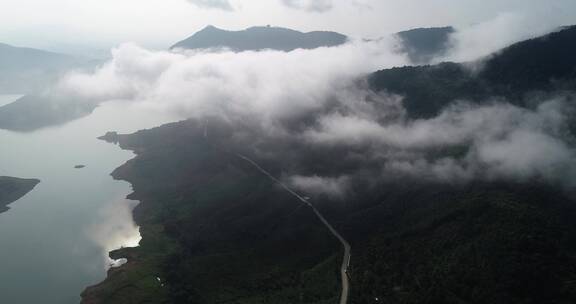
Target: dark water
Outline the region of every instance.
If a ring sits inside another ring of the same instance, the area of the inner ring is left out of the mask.
[[[86,286],[97,283],[103,279],[111,261],[107,257],[107,252],[121,246],[136,246],[140,238],[138,229],[132,221],[131,210],[137,202],[128,201],[123,198],[130,193],[130,184],[113,180],[109,175],[114,169],[133,157],[132,153],[121,150],[116,146],[95,139],[107,131],[132,132],[136,130],[161,124],[168,119],[133,109],[128,105],[110,103],[101,107],[89,117],[61,126],[41,130],[31,133],[15,133],[0,130],[0,175],[42,179],[41,183],[29,194],[11,205],[8,212],[0,214],[0,304],[21,304],[33,303],[56,304],[79,303],[79,295]],[[75,169],[74,165],[87,165],[82,169]]]

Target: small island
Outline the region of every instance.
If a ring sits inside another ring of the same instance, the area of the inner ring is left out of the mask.
[[[37,179],[24,179],[4,176],[0,176],[0,214],[10,209],[9,208],[8,205],[18,200],[33,190],[36,185],[41,181]]]

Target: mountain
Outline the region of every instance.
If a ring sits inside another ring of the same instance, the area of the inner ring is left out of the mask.
[[[428,118],[436,115],[447,105],[458,99],[481,103],[488,98],[505,98],[514,105],[526,106],[531,95],[568,89],[573,89],[576,77],[576,58],[570,54],[576,53],[576,26],[571,26],[544,36],[514,44],[493,55],[474,63],[459,64],[455,63],[446,63],[430,66],[402,67],[379,71],[369,76],[369,82],[372,89],[377,92],[385,91],[404,96],[404,104],[412,118]],[[479,72],[473,69],[481,66]]]
[[[0,93],[9,93],[22,94],[34,92],[44,88],[55,80],[64,72],[72,68],[86,67],[89,63],[88,60],[74,57],[67,55],[29,48],[16,47],[0,43]]]
[[[0,67],[4,70],[8,70],[12,71],[19,70],[30,70],[41,69],[48,70],[61,69],[59,68],[70,66],[77,62],[79,60],[71,56],[30,48],[16,47],[6,44],[0,43]]]
[[[411,61],[416,64],[425,64],[430,62],[433,58],[447,54],[446,53],[450,47],[450,35],[454,33],[455,29],[452,27],[436,27],[434,28],[418,28],[400,32],[396,34],[401,43],[400,51],[407,54]]]
[[[62,124],[87,115],[91,113],[96,108],[96,104],[85,101],[70,100],[69,98],[61,96],[60,97],[44,95],[27,95],[9,104],[0,107],[0,129],[23,132],[28,132],[47,127]]]
[[[113,172],[114,178],[133,182],[136,188],[130,198],[143,201],[134,212],[136,222],[140,225],[143,239],[139,247],[115,251],[110,254],[113,259],[128,257],[128,263],[119,269],[111,269],[108,280],[89,288],[82,295],[83,303],[263,303],[267,300],[271,303],[296,303],[302,294],[311,300],[334,302],[338,296],[338,274],[332,270],[338,268],[339,244],[317,220],[314,214],[294,201],[293,197],[277,187],[267,178],[233,154],[204,138],[202,126],[189,120],[129,135],[108,136],[111,141],[119,140],[123,148],[132,149],[141,156],[127,163]],[[210,134],[225,136],[231,132],[226,127],[211,125]],[[158,284],[157,277],[166,285]]]
[[[536,178],[517,181],[495,178],[460,183],[402,175],[382,177],[382,166],[387,166],[389,154],[384,148],[362,154],[365,146],[316,146],[307,142],[283,138],[278,141],[229,125],[227,121],[214,119],[210,122],[187,120],[127,135],[110,132],[103,138],[135,152],[137,156],[113,172],[113,177],[131,182],[134,192],[130,198],[142,201],[133,212],[143,238],[138,248],[125,248],[109,253],[113,259],[128,258],[127,264],[111,270],[104,282],[89,288],[82,295],[83,303],[305,303],[314,304],[337,303],[342,250],[337,240],[314,214],[320,211],[352,246],[352,259],[348,272],[351,282],[350,303],[495,303],[576,303],[576,198],[560,186]],[[520,106],[530,106],[524,95],[574,90],[576,62],[572,59],[576,29],[572,27],[549,35],[516,44],[486,59],[483,70],[473,72],[467,64],[447,63],[434,66],[396,68],[373,73],[368,80],[373,90],[405,95],[409,124],[422,117],[435,117],[441,109],[461,98],[470,99],[479,103],[497,94]],[[295,176],[357,176],[344,200],[315,194],[297,199],[272,177]],[[451,156],[476,147],[456,147],[455,151],[434,150],[425,157]]]
[[[322,31],[317,31],[305,33],[289,29],[278,27],[253,27],[239,31],[229,31],[220,29],[213,26],[207,26],[207,27],[188,38],[175,44],[171,49],[203,49],[226,48],[236,51],[257,51],[267,49],[277,50],[289,52],[298,49],[312,49],[322,47],[326,47],[337,46],[346,43],[347,37],[339,33]]]
[[[16,201],[31,191],[41,181],[34,179],[24,179],[16,178],[12,177],[0,176],[0,213],[7,211],[9,208],[6,206]]]
[[[127,258],[127,265],[110,271],[105,281],[86,290],[82,295],[84,303],[253,303],[337,303],[339,287],[338,270],[341,256],[338,243],[318,221],[310,209],[302,206],[289,194],[235,155],[239,148],[226,145],[229,131],[212,126],[213,142],[203,137],[203,126],[190,120],[118,137],[121,146],[139,155],[115,171],[113,177],[131,182],[135,192],[128,197],[142,202],[133,212],[143,238],[139,247],[116,250],[109,255],[114,259]],[[575,266],[576,202],[553,187],[535,183],[520,184],[501,182],[455,185],[398,178],[396,182],[380,183],[353,194],[345,202],[315,199],[315,203],[337,226],[352,244],[353,256],[350,272],[353,303],[371,303],[376,297],[388,299],[390,303],[542,303],[549,299],[576,299],[571,283],[575,276],[566,268]],[[303,166],[311,163],[318,174],[340,170],[341,155],[301,153],[302,159],[285,161],[253,157],[273,174],[279,176],[292,166]],[[284,149],[301,149],[293,146]]]

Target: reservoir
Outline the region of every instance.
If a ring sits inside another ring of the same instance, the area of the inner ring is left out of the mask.
[[[131,152],[125,151],[114,145],[95,139],[109,131],[127,133],[159,125],[170,120],[157,114],[153,115],[136,109],[131,105],[119,101],[108,103],[98,108],[91,115],[69,123],[28,133],[19,133],[0,130],[0,175],[27,178],[37,178],[42,181],[34,190],[10,206],[10,210],[0,215],[0,303],[7,304],[33,303],[56,304],[80,303],[80,294],[87,286],[96,284],[105,278],[107,270],[112,262],[107,257],[108,251],[125,246],[137,246],[140,239],[138,229],[133,222],[131,212],[137,202],[125,200],[131,189],[127,182],[113,180],[109,173],[134,156]],[[0,106],[16,99],[18,95],[0,96]],[[81,168],[74,168],[78,165],[86,166]]]

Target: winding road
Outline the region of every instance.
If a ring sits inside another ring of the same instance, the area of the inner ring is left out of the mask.
[[[237,157],[249,163],[271,180],[279,185],[288,192],[294,196],[300,201],[312,209],[313,211],[320,220],[339,241],[344,249],[344,253],[340,270],[341,274],[341,281],[342,285],[341,290],[341,294],[339,304],[346,304],[348,303],[350,283],[349,282],[348,270],[351,259],[351,246],[337,230],[331,225],[317,208],[309,202],[309,199],[302,196],[275,177],[253,160],[241,154],[236,154]],[[203,125],[203,136],[208,140],[209,136],[208,129],[208,120],[206,120]]]
[[[339,304],[345,304],[348,302],[349,294],[349,278],[347,273],[351,258],[351,247],[347,241],[342,236],[326,219],[316,207],[310,203],[308,199],[302,196],[282,182],[271,174],[250,158],[240,154],[235,155],[249,163],[270,179],[279,185],[303,203],[310,207],[321,221],[338,240],[342,245],[344,249],[344,254],[340,271],[341,275],[342,289]]]

